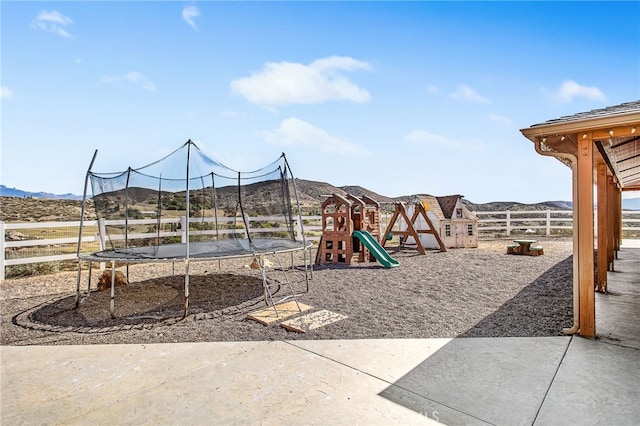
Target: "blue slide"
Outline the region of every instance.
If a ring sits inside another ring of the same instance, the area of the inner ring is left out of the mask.
[[[386,268],[390,268],[394,267],[399,266],[399,262],[391,257],[387,251],[378,243],[369,232],[365,231],[354,231],[353,236],[359,239],[364,245],[381,264]]]

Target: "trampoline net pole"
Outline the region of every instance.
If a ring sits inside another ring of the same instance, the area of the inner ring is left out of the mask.
[[[189,139],[188,144],[187,155],[185,192],[186,202],[186,226],[185,233],[186,237],[185,248],[185,268],[184,291],[184,308],[183,317],[187,317],[189,302],[189,272],[190,244],[190,237],[189,233],[190,229],[190,194],[189,190],[190,176],[191,147],[192,143]]]
[[[84,221],[84,217],[86,206],[88,184],[90,176],[91,170],[95,161],[98,151],[99,150],[95,150],[95,151],[86,174],[84,186],[82,206],[81,207],[81,212],[79,232],[78,236],[77,255],[78,265],[77,276],[76,291],[75,306],[78,308],[80,299],[80,286],[81,274],[82,262],[80,258]],[[89,277],[90,280],[90,274]]]

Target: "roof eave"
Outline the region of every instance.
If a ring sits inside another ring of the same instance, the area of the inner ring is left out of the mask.
[[[548,135],[565,134],[569,134],[593,130],[602,129],[619,126],[627,126],[634,122],[640,123],[640,110],[628,113],[624,113],[608,116],[575,120],[545,124],[539,124],[520,130],[524,136],[533,142],[539,137],[543,137]]]

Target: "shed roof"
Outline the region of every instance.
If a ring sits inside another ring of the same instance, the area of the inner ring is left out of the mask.
[[[445,217],[449,219],[453,218],[455,208],[458,200],[462,198],[462,195],[451,195],[447,196],[441,196],[436,198],[440,206]]]
[[[433,213],[438,219],[444,219],[446,218],[442,210],[438,201],[437,197],[430,195],[426,194],[422,194],[417,197],[422,201],[426,201],[429,207],[429,211]]]

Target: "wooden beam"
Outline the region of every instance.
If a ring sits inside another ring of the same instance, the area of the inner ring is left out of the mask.
[[[404,205],[400,202],[395,202],[395,210],[391,219],[383,236],[381,236],[381,244],[384,248],[386,244],[386,234],[401,235],[403,238],[406,243],[406,238],[410,236],[414,238],[418,250],[422,255],[426,254],[425,250],[419,238],[418,233],[414,227],[414,225],[407,215]],[[404,219],[407,227],[406,231],[394,231],[393,228],[396,221],[401,217]]]
[[[613,138],[626,137],[637,136],[640,132],[640,125],[628,125],[624,126],[612,126],[611,128],[595,130],[592,133],[592,139],[596,140]]]
[[[618,225],[616,221],[616,207],[615,207],[617,199],[615,178],[610,174],[607,175],[607,194],[608,208],[607,212],[608,228],[608,239],[607,243],[608,251],[607,255],[608,265],[608,271],[614,271],[614,263],[615,251],[617,250],[616,231]]]
[[[597,274],[596,291],[601,292],[607,292],[607,287],[608,255],[609,251],[608,246],[609,236],[610,232],[608,220],[608,193],[607,166],[602,156],[599,152],[596,156],[596,167],[597,173],[596,177],[597,195]]]
[[[615,215],[615,221],[617,225],[615,229],[615,241],[616,239],[615,248],[616,252],[620,250],[622,239],[622,191],[616,186],[617,192],[616,190]]]
[[[578,262],[579,288],[579,323],[580,335],[586,337],[595,337],[595,302],[594,279],[594,231],[593,202],[593,155],[594,147],[592,135],[586,132],[579,134],[578,141],[577,171],[578,197],[577,209],[578,231],[578,258],[573,260]]]
[[[440,237],[438,229],[436,230],[432,222],[429,218],[424,206],[421,202],[414,203],[414,210],[413,214],[411,218],[411,222],[416,230],[417,233],[424,233],[433,235],[437,242],[439,246],[441,252],[447,252],[446,247]],[[416,228],[416,221],[420,216],[424,219],[427,225],[428,229],[425,230]]]

